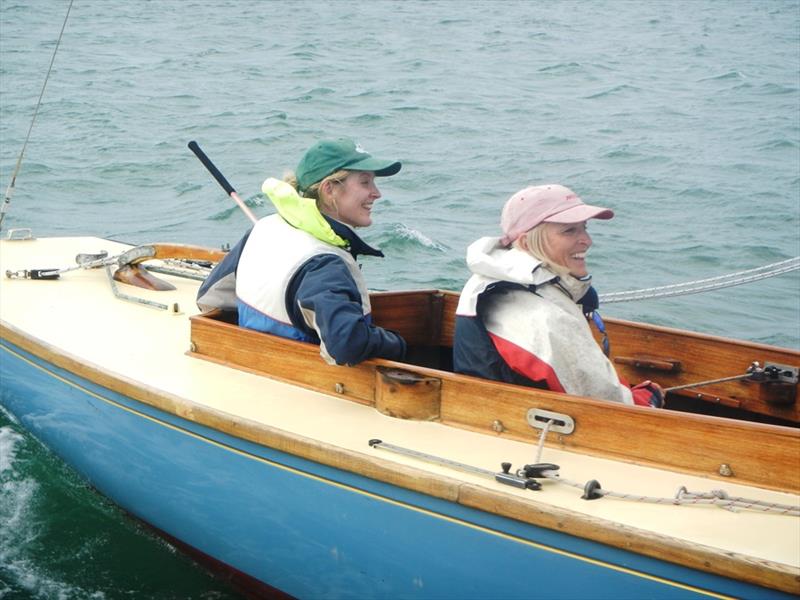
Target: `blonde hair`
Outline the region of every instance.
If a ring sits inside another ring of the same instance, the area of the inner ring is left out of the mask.
[[[283,181],[290,184],[301,196],[314,199],[321,213],[332,212],[338,215],[338,209],[335,199],[331,197],[323,197],[321,194],[321,188],[325,182],[330,180],[336,183],[341,183],[352,171],[341,169],[331,174],[319,181],[309,186],[305,191],[301,193],[298,188],[298,184],[296,175],[294,171],[289,171],[284,174]]]
[[[523,234],[513,242],[514,247],[528,253],[542,262],[543,266],[547,268],[563,278],[570,274],[568,267],[556,263],[549,255],[547,249],[547,239],[546,235],[547,227],[551,225],[547,223],[541,223]],[[524,237],[527,249],[521,241]]]

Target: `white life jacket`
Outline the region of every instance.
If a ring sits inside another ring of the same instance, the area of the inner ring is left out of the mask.
[[[323,254],[334,254],[343,260],[359,290],[363,314],[368,315],[371,310],[369,295],[362,273],[350,253],[343,249],[324,242],[307,232],[291,226],[278,213],[260,219],[254,227],[243,250],[238,264],[236,280],[236,291],[241,326],[304,341],[311,341],[308,336],[292,325],[286,306],[286,290],[297,270],[312,257]],[[319,333],[312,316],[304,314],[308,325]],[[324,359],[325,354],[324,343],[321,347]]]

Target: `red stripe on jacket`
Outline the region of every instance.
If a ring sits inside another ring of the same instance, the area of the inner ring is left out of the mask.
[[[544,381],[550,390],[560,392],[566,392],[551,366],[523,348],[495,334],[488,332],[490,338],[497,351],[512,370],[534,381]]]

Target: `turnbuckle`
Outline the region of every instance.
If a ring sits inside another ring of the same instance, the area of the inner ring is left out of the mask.
[[[10,279],[21,279],[44,280],[52,280],[59,279],[60,275],[60,269],[34,269],[30,270],[20,270],[16,271],[6,270],[6,277]]]

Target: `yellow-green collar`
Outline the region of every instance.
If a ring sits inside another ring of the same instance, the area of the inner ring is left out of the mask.
[[[262,192],[266,195],[276,208],[281,217],[294,227],[307,232],[323,242],[339,247],[347,247],[348,243],[345,239],[337,235],[318,209],[315,200],[300,196],[294,188],[286,182],[273,178],[267,178],[262,185]]]

